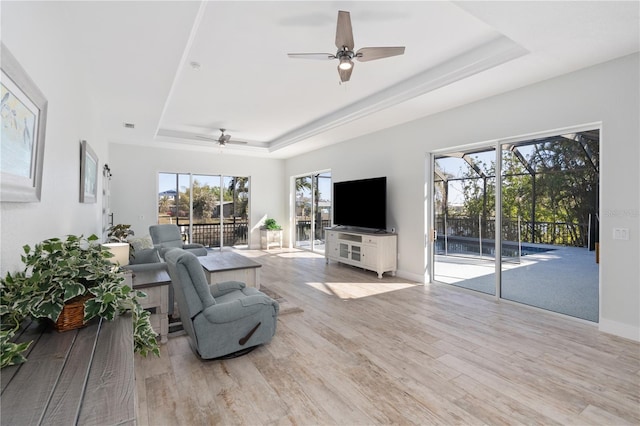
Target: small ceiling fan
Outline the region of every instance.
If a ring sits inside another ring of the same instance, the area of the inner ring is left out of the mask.
[[[229,144],[247,144],[247,141],[231,141],[231,135],[225,133],[226,129],[220,128],[221,134],[217,139],[214,137],[203,135],[197,135],[197,137],[203,139],[211,141],[218,141],[219,146],[223,147]]]
[[[327,53],[290,53],[287,55],[291,58],[326,60],[339,59],[338,71],[341,81],[345,82],[349,81],[354,65],[352,58],[362,62],[375,60],[404,54],[405,47],[363,47],[354,53],[354,44],[350,13],[346,11],[339,11],[338,14],[336,34],[336,46],[338,49],[335,55]]]

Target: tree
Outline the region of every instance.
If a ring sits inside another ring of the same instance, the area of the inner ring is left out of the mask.
[[[171,212],[171,208],[174,204],[172,199],[169,197],[165,195],[160,198],[159,203],[159,213],[162,214],[167,214]]]
[[[524,223],[532,223],[522,239],[534,242],[565,243],[580,245],[586,244],[586,236],[579,226],[572,225],[588,223],[589,215],[597,213],[597,207],[599,168],[599,145],[598,140],[583,138],[578,134],[572,138],[560,136],[534,141],[530,144],[533,148],[528,155],[516,155],[517,149],[504,152],[502,163],[502,211],[503,223],[514,222],[520,217]],[[464,205],[462,215],[473,220],[480,215],[484,218],[490,216],[495,216],[495,168],[493,162],[488,164],[478,161],[475,169],[467,164],[460,174],[465,178],[462,182],[464,197]],[[535,223],[546,222],[551,224],[544,238],[540,239],[534,235]],[[561,231],[554,226],[559,223],[564,224]],[[479,169],[486,178],[479,175]],[[564,230],[568,231],[570,235],[565,235]]]
[[[227,190],[225,193],[225,201],[228,195],[230,201],[233,201],[233,214],[235,217],[248,218],[249,186],[248,188],[249,181],[249,177],[233,177],[230,182]]]
[[[197,179],[193,181],[191,191],[193,199],[193,215],[194,219],[205,220],[211,218],[213,212],[219,197],[220,190],[216,187],[212,188],[208,184],[202,185]],[[180,216],[187,216],[190,208],[190,197],[188,188],[182,186],[179,196],[179,203],[178,208]]]

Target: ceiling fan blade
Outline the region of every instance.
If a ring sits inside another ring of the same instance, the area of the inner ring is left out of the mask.
[[[230,141],[225,142],[228,144],[234,144],[243,145],[249,143],[245,141],[230,140]]]
[[[356,53],[355,57],[358,61],[363,62],[385,58],[393,56],[403,55],[405,51],[405,47],[404,46],[400,47],[366,47],[359,49]]]
[[[339,77],[340,75],[341,82],[348,82],[350,79],[351,74],[353,70],[353,67],[350,68],[345,70],[341,69],[338,66]]]
[[[347,50],[352,51],[354,47],[354,44],[350,13],[346,11],[339,11],[338,14],[336,34],[336,46],[339,50],[346,46]]]
[[[337,57],[335,55],[327,53],[288,53],[289,58],[302,59],[325,60],[329,60],[334,59]]]
[[[197,138],[210,141],[216,141],[218,140],[215,136],[199,135],[195,135]]]

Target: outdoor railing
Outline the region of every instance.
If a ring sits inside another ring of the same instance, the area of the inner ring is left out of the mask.
[[[311,240],[311,220],[301,220],[297,219],[295,229],[295,241],[307,241]],[[320,226],[316,226],[314,240],[319,241],[325,241],[325,228],[331,226],[331,220],[321,220]]]
[[[584,223],[548,222],[537,222],[533,223],[515,219],[502,220],[502,238],[505,244],[514,244],[527,243],[557,245],[579,247],[587,247],[589,243],[589,225]],[[456,243],[462,247],[468,247],[475,240],[479,254],[491,254],[496,236],[495,229],[495,219],[486,219],[462,217],[454,217],[444,218],[440,217],[436,220],[435,227],[437,234],[437,248],[450,252],[457,252]],[[447,246],[444,240],[445,236],[452,239],[452,245]]]
[[[222,224],[223,240],[223,245],[227,246],[248,245],[248,220],[235,219],[226,221]],[[192,226],[191,242],[201,244],[207,247],[221,247],[220,240],[221,223],[194,223]],[[179,219],[175,222],[180,228],[184,238],[187,242],[189,239],[189,223],[187,220],[181,221]]]
[[[502,222],[502,236],[503,240],[517,241],[519,235],[522,242],[582,247],[586,247],[588,242],[588,224],[582,223],[550,222],[537,222],[533,225],[527,222],[510,219]],[[446,235],[466,237],[495,239],[495,219],[482,220],[458,217],[446,219]],[[445,219],[439,218],[436,222],[436,229],[439,235],[445,235]]]

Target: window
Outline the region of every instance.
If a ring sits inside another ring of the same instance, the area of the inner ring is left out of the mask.
[[[158,173],[158,223],[173,223],[179,226],[185,242],[199,243],[211,248],[220,248],[226,246],[248,246],[248,224],[250,194],[248,177],[213,175],[198,175],[187,173]]]

